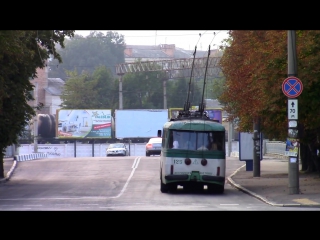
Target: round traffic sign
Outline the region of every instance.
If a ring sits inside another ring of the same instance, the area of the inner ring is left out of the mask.
[[[303,88],[303,84],[302,84],[301,80],[295,77],[289,77],[285,79],[282,84],[282,90],[285,95],[290,98],[295,98],[299,96],[302,92]]]

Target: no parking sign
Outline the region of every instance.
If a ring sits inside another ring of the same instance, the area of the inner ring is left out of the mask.
[[[301,80],[295,77],[289,77],[285,79],[282,85],[282,90],[285,95],[289,98],[295,98],[299,96],[302,92],[303,88],[303,84],[302,84]]]

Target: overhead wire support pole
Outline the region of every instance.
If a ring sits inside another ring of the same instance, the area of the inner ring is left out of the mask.
[[[253,177],[260,177],[260,167],[261,155],[260,153],[261,149],[260,145],[261,141],[260,136],[260,118],[258,117],[254,119],[254,123],[253,128],[254,126],[253,141]]]
[[[297,151],[298,151],[296,156],[289,156],[288,164],[288,168],[289,194],[299,194],[299,145]],[[297,77],[297,66],[296,43],[296,35],[295,30],[288,30],[287,35],[288,33],[288,43],[287,47],[288,53],[288,77]],[[296,138],[296,142],[298,142],[298,120],[296,120],[296,127],[290,127],[290,119],[288,119],[288,138],[292,138],[292,137]],[[289,131],[293,131],[295,134],[295,136],[290,136]],[[293,99],[292,98],[288,98],[288,102]]]
[[[35,85],[34,90],[35,88],[34,93],[34,100],[35,98],[34,102],[36,114],[34,118],[34,153],[38,153],[38,130],[37,113],[38,97],[38,82],[36,82]]]

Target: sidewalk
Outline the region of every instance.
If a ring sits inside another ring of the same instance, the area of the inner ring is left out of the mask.
[[[228,183],[242,191],[270,205],[282,207],[313,207],[320,208],[320,179],[319,174],[315,173],[308,174],[300,171],[299,174],[299,186],[300,194],[289,194],[288,160],[279,158],[276,156],[268,155],[270,156],[264,156],[260,163],[260,177],[253,177],[253,171],[247,171],[244,160],[244,165],[227,178]]]
[[[227,178],[228,183],[240,190],[266,203],[267,204],[279,207],[309,207],[320,208],[320,179],[319,174],[315,173],[309,174],[299,172],[299,184],[300,194],[289,194],[288,162],[286,159],[281,159],[275,156],[265,155],[263,159],[260,163],[260,177],[253,177],[253,171],[246,171],[246,166],[244,161],[242,166]],[[8,158],[4,160],[4,170],[5,178],[0,179],[0,184],[6,182],[11,176],[18,162],[12,158]]]

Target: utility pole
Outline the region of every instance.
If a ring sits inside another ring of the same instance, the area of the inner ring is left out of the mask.
[[[119,109],[123,109],[123,98],[122,83],[122,78],[124,74],[119,74]]]
[[[288,34],[287,38],[288,42],[287,46],[288,54],[288,78],[283,82],[282,87],[283,91],[288,98],[288,135],[287,144],[292,142],[299,143],[298,134],[298,99],[295,98],[301,94],[303,87],[301,81],[297,77],[297,66],[296,43],[296,35],[295,30],[288,30]],[[289,194],[299,194],[299,145],[295,146],[293,152],[290,146],[287,145],[286,153],[289,157],[288,166],[289,190]]]
[[[166,109],[167,109],[167,102],[166,87],[167,80],[166,77],[163,81],[163,102],[164,100],[163,104],[163,108]]]
[[[260,142],[261,144],[260,133],[260,119],[259,117],[254,120],[254,125],[253,142],[254,146],[253,147],[253,177],[260,177],[260,164],[261,156],[260,151],[261,153],[261,149]]]
[[[233,128],[233,122],[234,121],[230,120],[228,122],[228,155],[230,158],[231,154],[232,148],[232,144]]]
[[[38,116],[37,112],[37,108],[36,110],[35,108],[36,114],[34,118],[34,153],[38,153],[38,129],[37,114]],[[35,82],[34,93],[34,97],[35,107],[37,107],[38,103],[38,84],[39,83]]]

